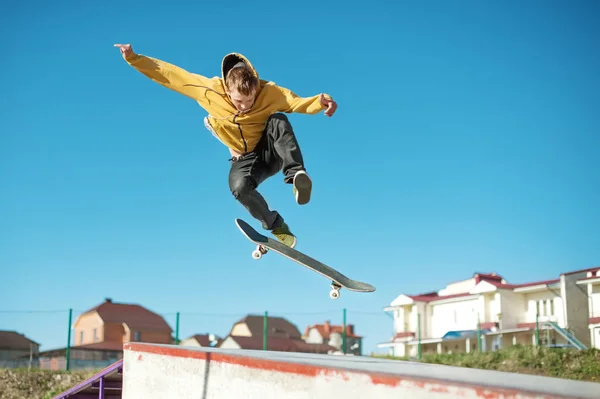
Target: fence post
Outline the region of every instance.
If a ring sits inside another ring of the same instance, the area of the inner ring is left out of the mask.
[[[536,313],[535,331],[535,334],[536,346],[538,346],[540,345],[539,334],[539,314]]]
[[[175,345],[179,345],[179,328],[180,312],[177,312],[176,315],[176,332],[175,341]]]
[[[71,338],[71,334],[72,314],[72,308],[69,309],[68,330],[68,340],[66,350],[66,371],[70,371],[70,356]]]
[[[480,316],[478,312],[477,330],[478,350],[479,352],[483,352],[482,347],[482,336],[481,327]]]
[[[263,330],[263,350],[267,350],[267,343],[268,323],[268,313],[266,310],[264,315]]]
[[[421,315],[419,312],[417,315],[418,323],[417,327],[418,343],[418,359],[421,359],[422,357],[421,337]]]
[[[346,308],[344,308],[343,311],[343,324],[342,343],[342,347],[344,355],[347,354],[347,343],[346,324]]]

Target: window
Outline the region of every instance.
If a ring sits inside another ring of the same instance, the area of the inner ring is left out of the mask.
[[[136,342],[140,342],[141,338],[141,333],[139,331],[135,331],[134,334],[134,341]]]
[[[84,332],[82,329],[80,332],[80,340],[79,338],[80,344],[83,344],[84,336]]]
[[[97,328],[94,328],[93,331],[93,338],[94,342],[97,342],[98,340]]]

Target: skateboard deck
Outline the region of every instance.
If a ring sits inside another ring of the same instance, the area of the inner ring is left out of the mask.
[[[327,278],[332,280],[330,295],[331,299],[337,299],[340,295],[339,291],[343,287],[349,290],[359,292],[374,292],[376,288],[369,284],[351,279],[341,273],[326,265],[295,249],[291,248],[276,240],[261,234],[242,219],[236,218],[235,221],[237,226],[250,241],[257,244],[257,249],[251,254],[254,259],[259,259],[270,250],[278,253]]]

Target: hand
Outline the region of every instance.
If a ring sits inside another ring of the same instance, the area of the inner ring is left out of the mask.
[[[324,112],[326,116],[331,117],[335,112],[337,108],[337,103],[332,99],[330,99],[326,98],[322,93],[320,96],[320,102],[322,105],[327,107],[328,108]]]
[[[114,44],[114,47],[119,47],[119,49],[124,59],[127,59],[128,56],[135,54],[132,49],[131,45],[129,44]]]

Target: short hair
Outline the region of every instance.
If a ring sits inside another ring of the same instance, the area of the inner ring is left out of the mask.
[[[257,77],[253,74],[251,70],[245,67],[236,67],[229,70],[226,76],[226,80],[225,81],[226,85],[230,91],[236,90],[243,95],[250,95],[252,91],[257,89],[259,82]]]

